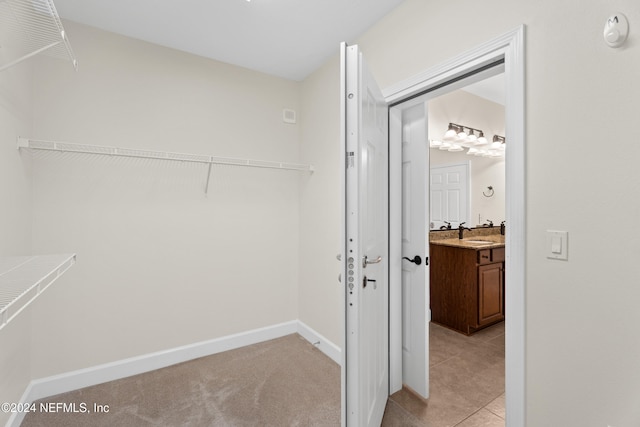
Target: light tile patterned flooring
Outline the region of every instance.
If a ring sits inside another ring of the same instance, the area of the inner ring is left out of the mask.
[[[427,403],[404,389],[392,395],[388,402],[382,426],[431,427],[505,427],[505,403],[504,372],[505,368],[504,321],[468,337],[435,324],[430,325],[430,397]]]

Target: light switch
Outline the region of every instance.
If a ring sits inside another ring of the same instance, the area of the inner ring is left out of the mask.
[[[553,259],[564,260],[568,260],[568,248],[567,244],[568,240],[568,232],[564,231],[547,230],[547,258]]]

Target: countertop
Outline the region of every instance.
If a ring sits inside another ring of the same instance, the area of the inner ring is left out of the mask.
[[[505,246],[505,236],[497,234],[499,235],[472,236],[462,239],[455,238],[432,240],[428,243],[432,245],[440,245],[464,248],[469,249],[487,249],[500,248]]]

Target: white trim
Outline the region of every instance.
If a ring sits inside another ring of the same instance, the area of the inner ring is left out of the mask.
[[[508,229],[506,240],[506,329],[506,427],[524,427],[526,423],[526,397],[525,354],[526,312],[525,295],[526,283],[525,232],[526,228],[525,143],[525,78],[524,25],[439,65],[383,90],[387,103],[396,104],[428,89],[439,87],[471,71],[504,58],[507,94],[506,101],[506,135],[509,141],[509,149],[506,154],[506,221]],[[399,342],[393,335],[398,330],[397,325],[402,323],[401,307],[390,307],[390,343]],[[390,369],[392,389],[403,380],[393,376],[399,371],[393,365]],[[390,175],[390,186],[395,189],[401,177]],[[390,361],[399,359],[392,354],[403,349],[392,347]],[[400,253],[390,253],[390,258],[401,257]],[[399,235],[391,234],[390,239],[400,239]],[[401,304],[401,299],[395,298],[394,304]]]
[[[319,349],[321,351],[339,365],[342,366],[342,355],[341,348],[310,327],[303,322],[299,320],[297,322],[297,333]]]
[[[266,341],[288,335],[298,333],[313,344],[319,342],[318,348],[330,358],[339,364],[341,359],[340,348],[299,320],[291,321],[227,336],[125,359],[92,367],[34,380],[27,387],[20,402],[30,402],[47,397],[151,371],[206,356]],[[18,427],[23,420],[25,413],[14,413],[7,422],[6,427]]]
[[[504,55],[505,50],[509,47],[512,42],[516,41],[524,30],[524,25],[515,29],[451,59],[405,80],[397,83],[383,90],[384,99],[390,104],[394,104],[442,83],[448,82],[473,70],[492,63]]]
[[[506,236],[506,273],[505,283],[507,287],[505,298],[506,320],[506,427],[524,427],[526,423],[526,258],[526,151],[525,124],[525,28],[522,26],[512,33],[512,39],[505,51],[505,69],[507,94],[505,110],[506,116],[506,135],[511,143],[506,158],[506,222],[508,229]]]

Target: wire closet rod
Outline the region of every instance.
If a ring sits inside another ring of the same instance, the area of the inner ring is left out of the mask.
[[[81,144],[40,140],[36,140],[19,137],[17,147],[27,149],[94,154],[125,157],[152,159],[168,160],[209,164],[215,164],[289,170],[313,172],[314,169],[312,165],[283,162],[257,160],[228,157],[156,151]]]
[[[27,149],[92,154],[136,158],[167,160],[207,164],[208,168],[205,190],[205,194],[208,194],[209,183],[213,164],[238,166],[312,172],[315,170],[312,165],[283,162],[268,161],[204,155],[168,152],[113,147],[40,140],[18,137],[17,149],[23,148]]]

